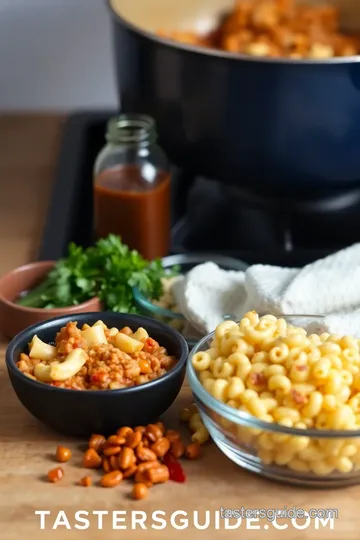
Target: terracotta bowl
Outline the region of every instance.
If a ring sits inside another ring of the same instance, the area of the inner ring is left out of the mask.
[[[99,298],[93,298],[78,305],[61,308],[51,309],[43,309],[23,307],[14,303],[21,293],[29,290],[38,285],[55,265],[55,261],[41,261],[32,263],[19,267],[0,277],[0,333],[5,337],[10,339],[26,328],[34,324],[57,317],[81,313],[101,311],[101,304]]]

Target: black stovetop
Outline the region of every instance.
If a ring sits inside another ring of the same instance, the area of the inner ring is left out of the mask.
[[[209,251],[235,256],[248,262],[289,266],[303,265],[325,256],[360,240],[360,189],[349,192],[321,195],[308,199],[261,196],[227,187],[216,182],[203,179],[195,179],[188,190],[186,210],[177,222],[174,231],[174,250],[194,251],[198,250]],[[181,175],[178,181],[182,186]]]
[[[172,206],[173,227],[171,252],[212,252],[236,257],[250,263],[274,264],[284,266],[301,266],[338,250],[360,240],[360,189],[344,192],[311,193],[306,196],[300,192],[291,197],[269,191],[259,193],[229,188],[215,181],[192,177],[175,169],[173,179]],[[65,255],[68,243],[72,240],[87,247],[92,241],[92,168],[96,155],[104,143],[105,124],[111,113],[85,113],[72,116],[66,127],[49,211],[39,258],[44,259],[56,259]]]

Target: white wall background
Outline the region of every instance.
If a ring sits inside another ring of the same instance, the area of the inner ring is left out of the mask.
[[[115,107],[117,103],[112,61],[110,21],[104,0],[0,0],[0,110],[68,110],[80,108],[106,108]]]

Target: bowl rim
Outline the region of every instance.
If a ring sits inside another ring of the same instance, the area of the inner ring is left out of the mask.
[[[219,414],[224,418],[236,424],[251,428],[255,428],[270,432],[287,434],[297,436],[306,436],[319,439],[325,439],[332,438],[337,439],[344,438],[342,439],[360,437],[360,430],[335,430],[303,429],[283,426],[275,422],[272,423],[261,420],[251,414],[235,409],[216,399],[204,388],[199,379],[192,364],[192,359],[195,353],[201,351],[206,342],[214,338],[215,330],[200,339],[193,349],[190,351],[187,364],[186,375],[191,389],[194,395],[211,410]],[[291,314],[280,314],[276,317],[285,319],[306,318],[316,320],[324,319],[325,315]]]
[[[84,325],[89,318],[100,319],[106,318],[109,316],[117,318],[120,320],[126,320],[131,324],[132,321],[140,326],[152,325],[163,331],[165,330],[174,340],[179,342],[182,353],[175,366],[163,375],[144,384],[119,389],[109,390],[77,390],[57,387],[31,379],[21,372],[15,363],[14,356],[14,351],[24,339],[29,339],[25,336],[35,335],[36,331],[48,329],[47,327],[54,328],[56,334],[67,322],[74,320],[72,314],[53,318],[30,326],[18,333],[9,343],[6,350],[5,360],[8,371],[28,384],[32,387],[46,391],[50,391],[67,394],[77,392],[78,395],[94,396],[125,395],[132,394],[142,390],[150,389],[160,385],[168,379],[176,376],[185,367],[189,352],[188,344],[181,334],[174,329],[163,323],[152,318],[139,315],[113,312],[105,311],[107,312],[90,312],[78,314]]]
[[[229,270],[245,272],[249,267],[249,264],[242,260],[231,257],[203,252],[198,254],[194,253],[184,254],[177,254],[168,256],[161,259],[162,264],[165,269],[169,269],[173,266],[184,264],[203,264],[207,262],[213,262],[218,265],[229,266]],[[186,319],[182,313],[172,311],[155,304],[141,293],[138,288],[134,287],[133,291],[135,302],[141,307],[155,315],[164,317],[165,318],[182,320],[186,321]],[[187,274],[180,274],[181,277]]]
[[[79,309],[90,308],[96,303],[100,303],[100,300],[98,296],[89,299],[81,303],[59,308],[33,308],[19,305],[14,302],[9,300],[3,296],[0,287],[0,303],[9,307],[19,312],[36,315],[45,313],[56,316],[70,312],[77,314]],[[44,261],[36,261],[19,266],[0,276],[0,286],[2,281],[10,276],[19,272],[28,272],[34,268],[49,267],[49,271],[56,264],[56,260],[48,260]]]

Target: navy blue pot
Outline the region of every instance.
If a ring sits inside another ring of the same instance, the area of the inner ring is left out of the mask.
[[[321,61],[306,61],[279,59],[251,59],[222,52],[193,48],[161,39],[133,23],[127,13],[129,3],[117,0],[121,13],[121,17],[111,9],[115,52],[118,91],[122,112],[140,112],[152,115],[157,121],[161,144],[174,164],[195,174],[217,179],[230,184],[258,187],[266,185],[293,190],[354,187],[360,180],[360,57],[338,58]],[[154,10],[162,2],[154,0]]]

